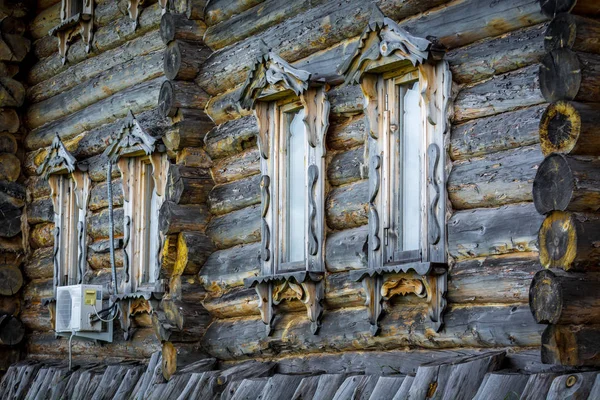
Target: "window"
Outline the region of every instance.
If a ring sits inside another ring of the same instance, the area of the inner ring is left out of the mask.
[[[75,158],[68,152],[57,134],[44,162],[39,166],[38,173],[47,179],[51,190],[54,212],[55,232],[54,251],[53,255],[54,263],[53,285],[55,293],[58,286],[73,285],[82,283],[87,264],[86,255],[87,244],[86,239],[86,216],[89,193],[90,180],[87,173],[77,169]]]
[[[440,59],[444,56],[429,40],[412,36],[383,14],[375,6],[370,22],[362,35],[356,50],[344,63],[340,69],[344,75],[346,84],[360,84],[365,98],[365,113],[368,131],[367,135],[364,165],[369,177],[369,199],[368,270],[356,271],[353,277],[363,283],[366,293],[368,311],[373,334],[378,334],[383,301],[389,301],[394,295],[414,295],[427,299],[430,321],[436,331],[442,327],[442,316],[446,303],[444,297],[447,285],[446,231],[445,154],[444,138],[449,126],[446,112],[450,103],[451,79],[448,64]]]
[[[324,155],[325,151],[324,136],[328,126],[329,105],[324,85],[310,81],[310,73],[296,69],[266,48],[265,53],[258,58],[242,91],[240,102],[245,109],[254,109],[259,129],[258,140],[261,163],[261,233],[262,247],[260,256],[262,267],[260,276],[246,280],[246,286],[255,287],[259,298],[259,307],[268,335],[271,331],[274,309],[281,301],[297,299],[305,303],[312,330],[315,335],[319,328],[322,311],[324,266]]]
[[[121,173],[123,193],[124,235],[123,241],[124,267],[122,278],[119,283],[119,293],[124,294],[158,291],[162,290],[158,281],[158,274],[160,270],[160,253],[163,241],[159,229],[159,211],[165,199],[164,193],[166,185],[166,172],[168,168],[168,161],[166,153],[158,151],[155,139],[142,129],[130,111],[122,129],[104,152],[111,162],[116,162]]]

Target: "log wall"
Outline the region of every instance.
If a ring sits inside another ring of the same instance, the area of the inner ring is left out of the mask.
[[[367,207],[367,177],[360,175],[365,133],[364,100],[359,85],[342,86],[336,66],[352,51],[369,16],[370,8],[364,1],[346,1],[342,6],[324,1],[302,2],[215,0],[202,13],[194,2],[163,17],[158,3],[144,3],[135,30],[127,16],[104,3],[98,5],[91,51],[87,54],[80,39],[71,44],[63,66],[53,38],[45,36],[55,15],[53,4],[39,11],[31,27],[36,61],[26,74],[28,107],[25,122],[30,131],[25,140],[24,170],[28,177],[28,217],[32,255],[25,267],[26,281],[25,299],[30,351],[39,356],[58,356],[62,347],[51,345],[49,320],[39,302],[47,291],[51,274],[52,218],[48,190],[35,174],[56,131],[77,160],[87,160],[92,181],[88,227],[88,282],[109,281],[106,162],[100,155],[129,109],[153,136],[162,136],[170,158],[168,199],[161,211],[161,226],[165,239],[161,274],[170,284],[164,312],[179,331],[167,339],[177,347],[195,340],[211,355],[225,361],[256,357],[291,363],[292,357],[331,358],[337,352],[418,348],[426,354],[442,347],[450,352],[492,347],[534,348],[540,344],[542,330],[528,310],[529,282],[540,268],[538,230],[543,220],[533,202],[532,189],[536,173],[545,153],[540,145],[539,126],[549,105],[540,71],[546,64],[545,35],[549,20],[536,0],[479,0],[375,1],[384,13],[415,35],[436,37],[447,49],[446,56],[452,73],[454,100],[451,131],[447,135],[448,166],[448,249],[450,261],[445,326],[438,334],[426,328],[424,303],[408,295],[396,301],[383,317],[380,337],[370,335],[362,287],[350,279],[350,271],[366,267]],[[311,336],[302,303],[282,303],[273,335],[266,338],[253,291],[243,287],[243,279],[259,274],[260,223],[259,166],[256,119],[237,105],[241,85],[262,41],[295,66],[328,80],[331,110],[327,140],[327,158],[325,315],[319,336]],[[134,319],[140,335],[132,338],[128,356],[144,359],[154,323],[147,316]],[[118,228],[123,215],[118,170],[113,169],[113,202]],[[595,58],[575,56],[585,67]],[[122,245],[122,231],[116,230],[117,248]],[[591,67],[583,75],[589,82],[595,73]],[[122,267],[121,249],[117,251],[117,267]],[[84,346],[76,354],[86,356]]]

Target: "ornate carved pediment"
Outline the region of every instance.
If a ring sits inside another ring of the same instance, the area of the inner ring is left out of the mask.
[[[49,36],[57,36],[59,52],[63,65],[66,61],[66,54],[69,46],[76,36],[80,35],[86,46],[86,52],[90,52],[93,35],[94,3],[93,0],[62,0],[60,11],[61,22],[49,31]],[[70,15],[69,10],[73,9],[73,2],[78,3],[76,8],[80,11]]]
[[[122,129],[118,132],[117,137],[113,139],[103,154],[108,157],[113,162],[117,160],[122,156],[134,155],[140,153],[147,155],[151,154],[155,151],[156,140],[143,129],[130,110],[124,122]]]
[[[360,83],[363,73],[378,66],[398,61],[408,61],[414,66],[421,64],[428,59],[432,49],[432,43],[426,39],[414,36],[402,28],[394,21],[387,17],[374,5],[370,21],[361,36],[355,51],[343,62],[338,71],[345,76],[345,82],[349,84]]]
[[[255,62],[243,87],[240,97],[240,104],[244,109],[249,110],[254,109],[257,100],[267,94],[272,94],[289,90],[293,91],[295,95],[299,96],[308,88],[311,75],[309,72],[295,68],[269,49],[263,41],[262,52]]]
[[[76,160],[66,148],[57,133],[53,141],[48,154],[41,165],[37,168],[37,173],[47,179],[50,174],[63,173],[71,173],[75,171],[76,167]]]

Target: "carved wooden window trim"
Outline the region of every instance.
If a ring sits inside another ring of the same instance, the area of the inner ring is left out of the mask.
[[[46,158],[37,171],[48,181],[51,191],[51,198],[53,203],[55,230],[54,228],[53,273],[53,290],[55,296],[57,287],[82,283],[87,267],[87,232],[86,228],[87,206],[89,198],[91,181],[87,172],[83,171],[81,166],[77,167],[75,158],[67,151],[57,134]]]
[[[258,295],[260,313],[270,335],[276,306],[282,301],[297,299],[303,302],[306,306],[313,334],[318,332],[322,312],[324,265],[324,218],[325,136],[328,126],[329,103],[324,85],[311,81],[309,72],[295,69],[265,47],[250,73],[242,92],[240,103],[245,109],[254,109],[259,129],[258,140],[261,165],[261,271],[260,276],[245,280],[247,287],[255,287]],[[304,109],[304,120],[306,138],[305,201],[305,257],[303,261],[288,264],[282,261],[283,225],[285,206],[283,202],[282,188],[285,178],[282,174],[281,161],[286,157],[282,148],[282,112],[295,107]]]
[[[428,318],[433,329],[438,332],[444,323],[442,318],[446,305],[445,295],[447,290],[446,222],[446,134],[449,128],[448,118],[450,103],[451,77],[447,62],[441,60],[442,53],[428,40],[412,36],[383,14],[375,6],[370,22],[362,35],[356,50],[344,63],[340,69],[347,83],[360,83],[365,99],[365,113],[367,125],[363,173],[369,177],[369,200],[368,269],[353,272],[354,279],[362,281],[366,294],[366,302],[372,334],[378,335],[383,303],[397,295],[414,294],[425,299],[429,307]],[[392,206],[399,194],[394,186],[394,164],[399,156],[392,152],[394,139],[401,129],[397,116],[397,82],[403,80],[419,82],[421,118],[424,138],[421,168],[419,172],[421,189],[421,234],[419,250],[395,253],[391,250],[389,230],[394,227]]]
[[[165,199],[166,177],[169,161],[163,145],[159,143],[142,128],[130,112],[115,140],[113,140],[105,152],[111,162],[116,162],[121,174],[123,193],[124,232],[123,245],[123,270],[119,288],[120,293],[127,294],[139,292],[162,292],[162,286],[160,279],[160,253],[164,239],[160,233],[158,225],[158,212]],[[147,172],[151,172],[151,177],[147,176]]]
[[[49,35],[58,37],[58,49],[61,56],[62,63],[66,64],[66,55],[70,44],[76,36],[80,35],[86,46],[86,52],[90,52],[93,35],[94,5],[94,0],[61,0],[60,13],[61,22],[49,31]]]

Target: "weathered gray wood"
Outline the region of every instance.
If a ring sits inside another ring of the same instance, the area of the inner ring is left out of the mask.
[[[339,153],[334,155],[328,164],[327,173],[328,182],[332,185],[337,186],[353,182],[362,179],[360,166],[364,163],[364,147],[357,147],[357,148],[344,152]]]
[[[486,373],[492,371],[499,369],[506,353],[500,352],[489,356],[480,356],[471,361],[455,365],[451,368],[447,383],[445,385],[442,399],[446,400],[471,399],[477,392],[479,387],[483,380]]]
[[[159,226],[162,233],[171,234],[186,231],[198,231],[202,232],[207,227],[208,221],[210,215],[205,205],[178,205],[168,201],[162,204],[159,214]]]
[[[541,5],[542,12],[551,17],[552,17],[559,13],[570,12],[586,15],[600,14],[600,8],[596,2],[592,0],[545,0]]]
[[[318,374],[314,376],[309,376],[302,379],[300,383],[291,397],[291,400],[313,399],[318,386],[320,377]]]
[[[452,204],[453,209],[465,209],[481,207],[495,207],[508,204],[532,200],[532,188],[538,167],[544,159],[538,145],[534,145],[491,154],[482,158],[468,160],[464,162],[454,164],[447,183],[448,196]]]
[[[258,398],[263,389],[266,385],[268,378],[254,378],[252,379],[244,379],[239,386],[231,398],[231,400],[241,400],[245,399]]]
[[[368,180],[362,180],[348,185],[341,186],[330,191],[327,197],[325,206],[327,223],[330,228],[342,230],[356,227],[368,224],[367,202],[368,200]]]
[[[21,220],[22,210],[19,208],[14,206],[9,203],[2,203],[0,206],[0,237],[9,238],[13,237],[17,235],[21,232]]]
[[[319,377],[319,381],[313,399],[325,399],[332,398],[335,394],[340,386],[344,382],[345,378],[344,374],[324,374]]]
[[[167,174],[167,183],[166,196],[167,200],[179,204],[202,204],[206,201],[213,186],[213,181],[209,170],[205,168],[189,167],[179,165],[171,164]]]
[[[90,238],[96,240],[109,238],[109,212],[107,208],[102,211],[89,215],[87,219],[87,232]],[[114,232],[115,236],[122,236],[124,227],[123,224],[123,208],[113,208]]]
[[[258,127],[257,122],[254,116],[249,116],[243,118],[228,122],[217,126],[207,133],[205,139],[206,151],[213,160],[223,157],[237,154],[244,149],[250,147],[256,143],[256,136],[258,133]]]
[[[368,231],[366,225],[361,227],[330,233],[327,238],[326,243],[326,260],[327,270],[331,272],[336,272],[349,270],[367,268],[367,251],[366,251]]]
[[[557,15],[553,18],[548,27],[545,34],[544,44],[547,51],[551,51],[558,48],[568,48],[576,51],[580,51],[599,54],[600,52],[600,45],[596,39],[600,34],[600,23],[594,19],[565,13]]]
[[[138,382],[142,378],[143,374],[143,367],[134,367],[128,369],[116,391],[113,398],[115,400],[125,400],[129,398]]]
[[[311,335],[310,330],[310,322],[306,317],[306,311],[278,315],[271,336],[264,336],[264,324],[259,317],[237,319],[215,320],[208,329],[203,339],[203,343],[207,352],[212,356],[227,360],[234,360],[243,354],[247,357],[272,355],[284,351],[289,355],[332,350],[338,352],[356,349],[356,340],[360,338],[361,350],[401,348],[407,346],[421,346],[425,348],[451,348],[457,346],[497,347],[514,345],[513,338],[519,338],[519,346],[538,346],[543,327],[535,323],[528,306],[511,304],[504,306],[495,305],[463,307],[449,307],[444,317],[445,328],[434,337],[429,334],[425,315],[426,309],[416,306],[408,308],[402,303],[391,307],[381,321],[381,335],[374,338],[370,333],[370,325],[362,308],[341,309],[328,311],[321,327],[319,335]]]
[[[597,375],[592,388],[588,397],[588,399],[600,398],[600,375]]]
[[[170,43],[165,51],[164,58],[164,72],[166,77],[170,80],[176,80],[193,81],[199,73],[202,65],[207,58],[212,53],[210,49],[200,42],[195,41],[175,40]],[[166,16],[171,14],[164,14]],[[186,20],[192,22],[196,21]]]
[[[217,376],[217,383],[222,386],[227,384],[232,381],[250,378],[255,378],[269,376],[275,367],[275,364],[271,362],[261,362],[252,360],[250,361],[246,361],[219,372]]]
[[[504,303],[527,302],[529,298],[529,289],[533,275],[542,268],[539,262],[539,255],[535,252],[490,256],[482,258],[470,259],[456,263],[449,274],[447,300],[453,303]]]
[[[212,0],[206,5],[205,12],[205,22],[210,26],[226,20],[236,14],[238,14],[264,1],[265,0]]]
[[[254,175],[260,172],[259,152],[257,147],[252,147],[242,152],[226,158],[219,159],[211,169],[213,178],[217,184],[222,184],[234,181]]]
[[[454,122],[461,122],[471,119],[493,115],[546,102],[540,90],[538,75],[539,66],[535,64],[518,70],[495,76],[491,79],[479,84],[465,88],[460,91],[454,103]]]
[[[287,375],[277,374],[269,378],[259,397],[260,399],[267,400],[275,400],[291,398],[302,380],[302,376],[296,375]]]
[[[450,154],[453,160],[462,160],[500,151],[513,149],[523,146],[532,145],[539,142],[539,126],[541,117],[545,109],[545,105],[539,105],[483,118],[478,118],[452,127],[450,143]]]
[[[86,79],[81,83],[52,97],[32,105],[27,109],[26,118],[27,126],[32,129],[70,115],[124,90],[134,87],[152,79],[160,77],[163,73],[163,51],[157,51],[146,55],[138,56],[131,60],[117,65],[104,71],[90,79]]]
[[[408,398],[408,395],[413,382],[414,382],[415,377],[413,376],[406,376],[397,392],[393,398],[393,400],[404,400]]]
[[[90,192],[90,196],[88,206],[89,210],[96,211],[108,207],[109,203],[108,197],[107,182],[100,182],[92,187]],[[113,206],[117,207],[122,206],[123,202],[122,184],[121,179],[117,179],[112,181],[111,187],[112,187],[113,202]]]
[[[179,274],[197,274],[213,251],[214,250],[213,245],[209,238],[204,233],[194,232],[182,232],[178,234],[177,257],[177,261],[175,265],[176,273]]]
[[[160,113],[164,116],[174,117],[179,109],[204,109],[209,97],[202,89],[193,82],[179,81],[164,81],[161,86],[158,101],[158,108]]]
[[[474,398],[477,400],[503,400],[507,398],[519,398],[526,386],[529,378],[529,376],[518,373],[488,373],[485,377]]]
[[[159,88],[165,78],[159,77],[115,94],[68,116],[31,131],[24,140],[25,147],[31,150],[50,145],[57,131],[64,141],[82,132],[96,128],[101,125],[112,122],[127,115],[130,110],[135,114],[151,109],[157,105]]]
[[[223,250],[216,251],[212,253],[202,268],[199,274],[200,281],[205,288],[214,288],[223,291],[243,285],[243,279],[255,276],[259,273],[260,267],[259,259],[260,247],[260,243],[252,243],[252,244],[236,246]]]
[[[260,240],[260,208],[257,204],[224,215],[212,218],[206,230],[207,234],[215,244],[218,249],[226,248],[241,244],[253,243]]]
[[[73,88],[79,83],[87,80],[99,75],[105,70],[114,68],[120,64],[129,62],[133,60],[137,57],[141,57],[156,51],[161,50],[164,46],[157,31],[152,31],[142,36],[128,41],[113,49],[107,50],[99,54],[95,57],[81,60],[73,65],[68,66],[68,69],[58,72],[53,75],[53,79],[47,79],[40,82],[29,88],[27,93],[27,97],[32,103],[37,103]],[[52,49],[56,52],[56,44]]]
[[[18,131],[20,124],[19,117],[15,109],[10,108],[0,109],[0,130],[9,132],[10,133],[14,133]]]
[[[25,57],[31,48],[31,44],[30,40],[18,34],[3,33],[0,39],[0,61],[17,62],[21,62]]]
[[[349,376],[341,385],[333,398],[334,400],[353,399],[369,399],[370,395],[378,380],[378,376],[369,375]]]
[[[154,352],[151,356],[145,373],[140,379],[141,384],[137,388],[136,386],[137,393],[135,397],[136,400],[140,400],[144,399],[144,394],[148,388],[151,383],[153,374],[157,366],[161,365],[162,359],[162,354],[159,352]]]
[[[363,115],[358,115],[353,117],[340,117],[330,122],[330,126],[327,133],[327,138],[326,138],[328,147],[335,150],[344,150],[364,144],[365,138],[365,120]]]
[[[204,143],[204,135],[214,127],[214,123],[210,119],[202,110],[190,109],[179,109],[177,113],[172,119],[175,123],[166,130],[163,141],[168,150],[175,151],[181,150],[187,147],[202,147]]]
[[[394,396],[398,391],[405,377],[399,376],[381,376],[377,381],[377,383],[373,390],[369,400],[393,400]]]
[[[58,52],[36,64],[32,67],[27,76],[28,82],[33,85],[49,79],[55,75],[84,60],[89,59],[101,53],[115,48],[129,41],[158,28],[162,14],[161,7],[157,4],[153,4],[148,7],[144,8],[139,15],[137,27],[131,23],[131,19],[127,14],[106,26],[100,28],[94,32],[91,49],[89,53],[85,50],[86,44],[82,41],[76,41],[69,48],[67,55],[67,62],[63,65],[62,58]],[[157,31],[158,39],[160,43],[160,38]]]
[[[562,100],[574,100],[582,102],[595,102],[600,91],[600,55],[596,54],[577,52],[564,48],[560,48],[551,51],[544,57],[539,69],[539,74],[540,90],[544,97],[548,102],[552,102]]]
[[[200,20],[193,20],[188,18],[185,14],[171,13],[166,13],[161,17],[160,29],[161,37],[164,43],[168,44],[175,40],[181,40],[202,42],[206,30],[206,26],[204,22]]]
[[[598,374],[597,372],[583,372],[581,373],[562,375],[556,378],[553,382],[548,393],[547,400],[570,399],[586,398],[590,393]]]
[[[260,203],[260,182],[261,176],[257,174],[249,177],[214,187],[208,196],[208,206],[211,213],[217,215],[221,215],[253,205]]]
[[[514,31],[502,36],[489,38],[471,45],[449,51],[444,58],[449,62],[453,81],[460,83],[473,83],[500,74],[521,68],[531,64],[538,63],[545,54],[544,45],[544,34],[548,24],[542,24]]]
[[[51,278],[53,275],[53,248],[42,248],[34,251],[29,261],[24,264],[23,271],[26,277],[30,279],[34,279]]]
[[[20,183],[14,182],[0,181],[0,203],[4,203],[12,205],[16,207],[21,207],[25,205],[26,191],[24,186]]]
[[[455,212],[448,222],[448,253],[457,260],[475,257],[516,252],[536,251],[538,247],[537,240],[537,233],[544,217],[539,215],[532,203],[524,203],[494,208]]]
[[[521,395],[520,399],[523,400],[545,400],[553,380],[557,377],[558,373],[539,373],[537,374],[530,375],[526,385]]]
[[[25,89],[22,84],[18,81],[8,77],[0,77],[0,107],[18,107],[22,106],[25,98]]]

